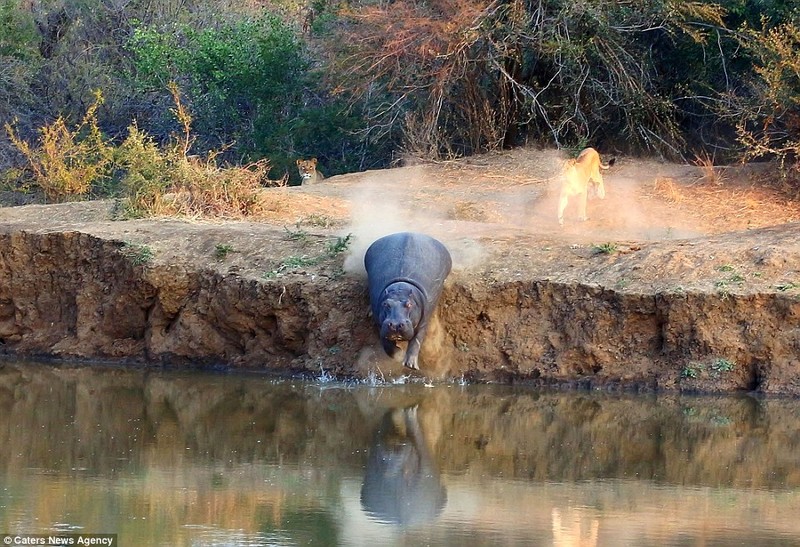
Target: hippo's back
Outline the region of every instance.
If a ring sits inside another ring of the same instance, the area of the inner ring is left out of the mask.
[[[450,272],[452,265],[451,257],[447,249],[441,242],[425,234],[410,232],[401,232],[382,237],[374,242],[367,250],[364,261],[369,280],[370,294],[380,293],[388,285],[397,281],[411,282],[421,288],[427,297],[428,302],[436,302],[445,279]]]

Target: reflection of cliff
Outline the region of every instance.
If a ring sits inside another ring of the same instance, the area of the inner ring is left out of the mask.
[[[435,519],[442,511],[446,502],[446,491],[422,430],[417,415],[418,406],[399,408],[387,411],[375,434],[373,443],[371,447],[361,494],[362,506],[367,513],[380,520],[403,525],[415,525]]]
[[[3,364],[0,374],[0,531],[17,522],[55,523],[82,507],[89,507],[86,528],[96,530],[112,521],[121,533],[162,539],[141,544],[177,545],[199,529],[218,531],[222,540],[231,541],[230,530],[261,537],[265,544],[287,542],[324,544],[335,536],[356,538],[339,544],[383,544],[387,534],[403,535],[397,544],[417,544],[408,535],[433,529],[444,538],[439,544],[460,544],[473,534],[485,543],[523,544],[522,537],[552,538],[562,544],[617,545],[666,544],[678,538],[732,539],[799,536],[797,489],[800,485],[799,401],[743,398],[633,397],[580,393],[549,393],[492,386],[425,388],[421,386],[363,387],[275,382],[266,377],[96,368]],[[412,506],[392,506],[375,494],[391,492],[393,500],[411,500]],[[386,521],[412,523],[427,519],[430,527],[385,526]],[[640,541],[655,530],[662,534],[659,541]]]
[[[420,386],[342,389],[297,383],[275,383],[264,377],[75,367],[19,366],[7,363],[0,368],[0,471],[34,467],[57,471],[81,468],[97,474],[134,472],[144,467],[220,461],[235,463],[269,462],[282,463],[302,462],[358,468],[386,409],[419,405],[419,422],[442,473],[465,473],[542,481],[557,481],[626,478],[648,479],[667,484],[762,487],[800,487],[800,432],[797,428],[797,401],[667,396],[644,398],[595,394],[551,393],[496,387],[426,389]]]

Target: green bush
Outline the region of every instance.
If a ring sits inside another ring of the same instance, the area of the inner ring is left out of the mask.
[[[168,80],[179,82],[189,101],[195,117],[194,129],[200,137],[200,149],[218,148],[226,144],[234,144],[238,156],[251,159],[268,153],[256,139],[257,134],[268,135],[284,124],[300,102],[303,85],[302,77],[308,65],[293,29],[275,16],[266,15],[258,20],[247,19],[223,24],[216,28],[198,29],[183,25],[166,32],[159,27],[136,28],[129,46],[134,55],[135,83],[146,90],[164,93]]]
[[[34,60],[38,54],[37,48],[38,40],[35,23],[29,11],[22,9],[18,0],[0,0],[0,57],[11,57],[22,60]]]

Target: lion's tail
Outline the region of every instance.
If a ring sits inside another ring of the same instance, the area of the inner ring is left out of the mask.
[[[603,164],[602,162],[599,163],[600,167],[600,168],[605,170],[609,169],[614,165],[616,161],[616,157],[612,157],[608,162],[607,164]]]

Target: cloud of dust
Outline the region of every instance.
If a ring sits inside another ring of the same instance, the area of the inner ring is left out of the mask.
[[[370,175],[355,187],[350,198],[352,223],[344,231],[353,235],[353,241],[344,262],[345,272],[366,277],[363,259],[367,249],[376,239],[396,232],[407,231],[421,232],[435,237],[444,243],[453,258],[454,268],[464,268],[477,263],[484,251],[478,242],[453,233],[446,218],[447,212],[436,205],[415,199],[418,193],[437,182],[428,175],[426,166],[419,165],[377,172]]]
[[[577,207],[575,197],[570,201],[565,212],[565,226],[561,229],[557,223],[557,213],[565,154],[550,156],[550,167],[544,190],[530,205],[526,228],[535,233],[540,233],[557,231],[567,235],[588,238],[595,242],[605,239],[627,239],[650,240],[678,239],[701,235],[694,221],[681,214],[679,203],[668,206],[659,205],[653,200],[643,199],[642,190],[651,191],[658,177],[668,177],[675,166],[647,160],[638,160],[630,158],[619,159],[611,169],[602,171],[606,193],[605,199],[601,200],[590,192],[587,208],[587,213],[591,221],[588,225],[577,221]],[[602,158],[605,163],[611,158],[611,154],[603,154]]]
[[[622,165],[616,165],[603,176],[606,181],[606,200],[610,200],[597,217],[603,227],[608,226],[609,236],[651,241],[681,239],[699,236],[703,233],[696,220],[684,215],[678,202],[670,203],[646,198],[647,194],[654,195],[655,182],[657,178],[670,178],[676,166],[669,164],[660,165],[652,161],[631,159]]]
[[[541,164],[541,171],[535,173],[536,177],[544,181],[543,187],[538,194],[533,195],[523,227],[527,228],[536,233],[552,230],[554,225],[557,226],[557,212],[560,190],[563,179],[564,164],[568,158],[566,152],[553,150],[544,152]]]
[[[657,178],[681,178],[686,174],[681,166],[654,161],[619,158],[610,170],[603,171],[606,193],[605,200],[590,196],[587,208],[590,223],[578,222],[576,204],[571,200],[565,212],[565,227],[558,226],[557,210],[566,152],[546,149],[513,156],[507,170],[530,177],[531,184],[512,186],[493,185],[493,179],[488,179],[486,187],[449,187],[423,164],[369,173],[351,192],[352,222],[344,231],[355,236],[344,265],[348,273],[364,276],[363,256],[370,244],[380,237],[400,231],[414,231],[426,233],[442,241],[452,254],[454,270],[466,270],[484,263],[491,250],[485,242],[497,238],[513,237],[515,232],[554,237],[565,237],[572,241],[590,243],[629,239],[653,241],[694,237],[703,234],[696,221],[681,211],[680,203],[658,198],[653,189]],[[459,214],[455,207],[460,204],[481,206],[486,202],[487,217],[471,219]],[[607,162],[611,154],[603,154],[602,159]]]

